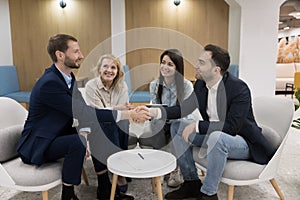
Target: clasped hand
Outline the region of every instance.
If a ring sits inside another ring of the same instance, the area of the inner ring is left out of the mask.
[[[134,122],[138,123],[142,123],[150,119],[151,119],[150,109],[145,106],[139,106],[129,111],[129,119]]]

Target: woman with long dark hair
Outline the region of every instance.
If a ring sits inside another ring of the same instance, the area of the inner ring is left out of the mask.
[[[160,57],[160,73],[159,78],[154,80],[150,84],[151,104],[164,104],[167,106],[173,106],[179,104],[186,98],[191,95],[193,90],[193,86],[191,82],[184,78],[184,62],[183,57],[180,51],[176,49],[168,49],[163,52]],[[164,123],[162,130],[158,124],[162,122],[152,120],[151,125],[153,135],[151,139],[154,148],[161,148],[169,143],[170,139],[170,129],[172,121]],[[176,187],[181,184],[182,180],[181,175],[178,168],[171,173],[168,182],[168,186],[172,187]],[[188,116],[189,119],[192,116]]]

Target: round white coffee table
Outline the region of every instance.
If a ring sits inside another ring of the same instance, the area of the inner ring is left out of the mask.
[[[152,178],[152,190],[153,192],[157,191],[158,199],[163,200],[163,197],[160,177],[173,171],[176,167],[176,158],[171,154],[167,152],[158,150],[150,149],[132,149],[130,150],[121,151],[110,156],[107,161],[107,166],[109,171],[113,173],[113,178],[111,192],[110,200],[114,199],[118,176],[121,176],[135,178]]]

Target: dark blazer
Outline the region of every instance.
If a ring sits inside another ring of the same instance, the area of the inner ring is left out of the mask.
[[[91,130],[98,122],[111,122],[115,123],[116,111],[104,110],[96,110],[93,108],[86,105],[77,87],[73,73],[71,73],[72,79],[71,88],[69,89],[64,78],[58,69],[53,64],[50,68],[46,69],[42,76],[35,85],[31,93],[28,117],[27,117],[21,137],[17,145],[17,150],[23,160],[33,164],[40,165],[45,162],[43,155],[49,145],[56,137],[71,134],[77,134],[76,128],[72,127],[74,117],[79,120],[80,127],[91,127]]]
[[[167,108],[162,112],[164,117],[171,119],[180,118],[189,114],[195,109],[198,108],[204,120],[199,122],[199,134],[209,134],[214,131],[221,131],[234,136],[239,135],[244,138],[249,146],[251,158],[254,162],[261,164],[266,164],[274,154],[275,150],[271,148],[271,146],[262,134],[262,129],[257,124],[254,118],[253,114],[250,91],[246,83],[226,72],[223,77],[217,90],[217,111],[220,122],[210,122],[207,112],[207,106],[208,90],[205,82],[201,80],[197,80],[194,86],[194,93],[179,106],[175,106]]]

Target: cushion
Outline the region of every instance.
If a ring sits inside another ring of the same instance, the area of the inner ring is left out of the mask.
[[[294,77],[295,69],[295,64],[293,63],[286,63],[282,64],[276,64],[276,78],[292,78]]]
[[[129,94],[129,102],[150,102],[150,92],[148,91],[135,91]]]
[[[300,72],[300,63],[295,63],[295,68],[296,72]]]
[[[0,129],[0,162],[4,162],[17,156],[16,147],[16,145],[21,135],[21,133],[23,129],[23,125],[16,125],[12,126]]]
[[[31,92],[19,91],[21,92],[15,92],[4,95],[6,97],[12,98],[13,99],[17,101],[18,102],[26,102],[28,103],[30,99]]]
[[[282,141],[282,138],[280,136],[275,130],[270,127],[263,125],[259,125],[262,129],[262,133],[268,142],[269,142],[273,149],[278,149],[278,148]]]
[[[62,164],[62,160],[55,162],[50,163],[46,163],[40,166],[30,165],[23,163],[19,157],[15,159],[7,162],[3,164],[3,166],[8,173],[10,175],[17,185],[22,186],[36,186],[48,184],[61,179]]]
[[[19,90],[19,86],[17,73],[16,68],[15,66],[1,66],[0,69],[0,86],[1,84],[0,90],[0,94],[1,96],[9,93],[18,92]]]
[[[265,167],[267,165],[261,165],[250,161],[242,160],[228,160],[223,173],[222,177],[237,180],[248,180],[257,179]],[[199,147],[193,147],[193,157],[196,163],[204,167],[205,169],[207,166],[207,161],[204,155],[206,151],[205,149],[201,149],[201,152]]]

